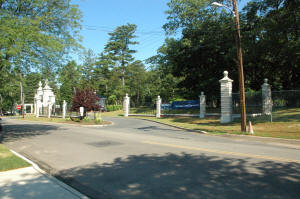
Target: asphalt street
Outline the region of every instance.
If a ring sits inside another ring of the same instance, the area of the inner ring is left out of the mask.
[[[201,134],[178,129],[148,121],[130,118],[105,118],[113,122],[113,125],[103,127],[95,126],[78,126],[74,125],[30,122],[14,119],[4,119],[0,140],[9,148],[32,160],[45,170],[91,198],[131,198],[135,199],[148,198],[232,198],[300,198],[300,145],[282,144],[261,139],[256,140],[239,137],[224,137]]]

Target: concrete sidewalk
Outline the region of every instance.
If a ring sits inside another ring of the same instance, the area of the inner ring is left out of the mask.
[[[72,188],[60,182],[54,178],[47,175],[41,173],[32,167],[28,167],[24,168],[3,172],[0,172],[0,199],[17,199],[21,198],[28,199],[36,199],[41,198],[46,199],[59,198],[70,199],[87,198]]]
[[[48,199],[58,198],[69,199],[76,199],[80,198],[85,199],[89,198],[85,196],[71,187],[58,180],[45,172],[39,168],[36,164],[24,157],[17,153],[13,151],[13,153],[31,164],[33,166],[8,171],[0,172],[0,199],[20,199],[18,198],[26,199],[41,199],[39,198]]]

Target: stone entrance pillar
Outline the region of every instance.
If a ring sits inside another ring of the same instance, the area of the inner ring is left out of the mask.
[[[159,95],[156,102],[156,117],[159,118],[161,117],[161,99]]]
[[[67,104],[65,100],[63,100],[62,114],[63,119],[65,119],[66,115],[66,110]]]
[[[231,80],[228,76],[228,72],[226,71],[224,71],[224,78],[220,80],[219,80],[221,88],[221,123],[227,123],[232,122],[232,84],[233,80]]]
[[[272,112],[272,106],[273,106],[271,94],[271,87],[268,83],[268,79],[266,77],[264,80],[264,84],[260,87],[262,87],[262,108],[263,114],[270,115]]]
[[[53,106],[50,102],[47,107],[48,111],[48,118],[51,118],[52,106]]]
[[[40,113],[40,109],[42,105],[41,101],[41,97],[39,96],[37,96],[36,101],[36,117],[39,117]]]
[[[127,93],[126,94],[126,95],[124,99],[124,116],[127,117],[129,116],[129,111],[130,103],[130,99]]]
[[[206,95],[205,97],[204,92],[201,92],[201,95],[199,96],[200,100],[200,113],[199,117],[202,118],[204,118],[206,113]]]

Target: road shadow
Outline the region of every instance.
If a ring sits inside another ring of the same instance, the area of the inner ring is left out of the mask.
[[[0,143],[14,141],[23,138],[41,135],[49,134],[51,132],[49,131],[57,130],[59,127],[54,126],[50,125],[30,124],[7,124],[3,125],[2,123],[0,134]]]
[[[221,158],[216,156],[198,155],[193,155],[185,153],[178,155],[169,153],[163,156],[155,155],[136,155],[123,159],[119,158],[115,159],[113,163],[100,165],[96,163],[59,172],[56,176],[81,192],[92,198],[99,198],[104,199],[111,198],[142,199],[163,198],[177,199],[220,198],[224,199],[243,198],[282,198],[289,199],[299,198],[300,192],[300,164],[292,163],[278,163],[270,161],[256,162],[246,160],[231,158]]]

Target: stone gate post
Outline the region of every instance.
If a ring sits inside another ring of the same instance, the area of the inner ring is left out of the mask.
[[[271,94],[271,87],[268,83],[268,79],[266,77],[264,80],[264,84],[260,87],[262,87],[262,108],[263,114],[270,115],[272,112],[272,106],[273,106]]]
[[[41,103],[41,97],[39,96],[37,96],[36,109],[36,117],[39,117],[40,113]]]
[[[202,118],[204,118],[206,113],[206,95],[205,97],[204,92],[201,92],[201,95],[199,96],[200,100],[200,113],[199,117]]]
[[[156,102],[156,117],[159,118],[161,117],[161,99],[159,95]]]
[[[48,108],[47,106],[48,110],[48,118],[50,118],[51,117],[52,105],[51,103],[48,103]]]
[[[65,100],[63,100],[62,114],[63,119],[65,119],[66,115],[66,110],[67,104]]]
[[[124,113],[125,111],[124,116],[127,117],[129,116],[129,111],[130,101],[130,97],[129,99],[127,92],[126,95],[124,99]]]
[[[228,76],[228,71],[224,71],[224,78],[220,80],[219,80],[221,88],[221,123],[228,123],[232,121],[232,84],[233,80],[231,80]]]

